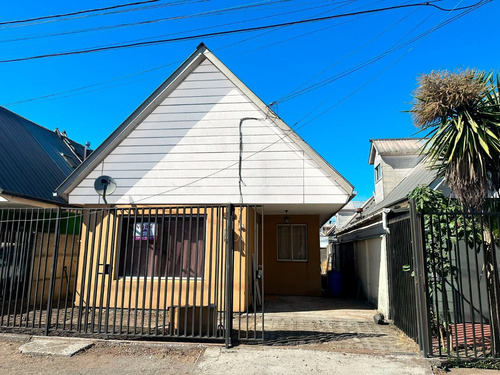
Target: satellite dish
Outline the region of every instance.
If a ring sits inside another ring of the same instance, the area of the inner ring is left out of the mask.
[[[103,175],[97,178],[96,179],[94,183],[94,187],[96,191],[99,195],[103,197],[104,201],[106,202],[105,196],[113,194],[116,189],[117,186],[115,181],[112,177]]]

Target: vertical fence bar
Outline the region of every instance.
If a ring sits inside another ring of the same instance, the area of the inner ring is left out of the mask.
[[[415,292],[416,299],[419,339],[419,345],[424,357],[428,357],[431,352],[431,345],[429,332],[430,328],[428,318],[429,311],[427,295],[428,296],[426,277],[426,272],[427,274],[425,255],[424,235],[422,225],[423,218],[418,214],[414,200],[410,200],[411,234],[413,249],[413,255],[415,271]]]
[[[10,220],[10,210],[8,210],[7,219],[6,231],[5,238],[5,248],[2,255],[2,265],[1,276],[0,278],[3,284],[1,294],[2,299],[1,310],[1,325],[4,326],[5,306],[5,302],[8,298],[7,299],[8,284],[10,269],[10,256],[11,252],[12,236],[14,232],[14,228],[15,208],[13,211],[13,218],[14,219]],[[7,319],[6,325],[9,326],[9,322]],[[8,228],[9,224],[11,227],[10,232]]]
[[[226,275],[225,286],[225,345],[227,349],[231,346],[232,326],[233,304],[233,285],[234,271],[233,267],[234,233],[234,206],[230,203],[227,207],[226,242],[226,252],[225,273]]]
[[[16,280],[17,278],[16,286],[16,290],[14,299],[13,320],[13,327],[17,326],[16,325],[17,311],[17,305],[19,297],[19,291],[21,280],[24,270],[23,266],[25,255],[27,249],[25,243],[27,235],[26,230],[27,224],[28,210],[24,209],[22,217],[24,218],[24,222],[22,225],[22,229],[18,229],[18,239],[20,235],[20,240],[15,241],[20,243],[17,247],[19,254],[19,259],[15,262]],[[21,226],[21,216],[18,224]]]
[[[106,222],[106,226],[104,246],[102,260],[101,259],[101,254],[99,254],[97,264],[99,269],[102,265],[102,271],[100,274],[99,302],[98,305],[99,307],[97,327],[97,332],[101,333],[102,326],[102,322],[103,310],[105,309],[107,315],[108,309],[108,305],[104,306],[104,296],[105,292],[106,280],[110,281],[108,273],[109,271],[107,260],[108,256],[108,250],[113,251],[112,246],[108,246],[109,242],[110,232],[112,232],[113,237],[115,233],[110,230],[111,218],[111,212],[110,208],[106,208],[105,212],[103,208],[103,213],[101,221],[101,229],[104,225],[104,211],[106,214],[107,219]],[[99,247],[101,250],[102,240],[102,229],[101,232],[101,237],[99,243]],[[104,333],[108,334],[106,328]],[[104,326],[107,326],[107,322],[105,322]],[[98,285],[96,283],[96,288]]]
[[[59,327],[59,315],[61,306],[61,298],[63,286],[64,274],[65,269],[66,265],[66,260],[68,243],[69,223],[67,217],[68,211],[64,210],[64,214],[66,214],[66,219],[64,244],[63,253],[62,263],[62,267],[60,275],[59,288],[57,303],[56,320],[55,327],[56,331]],[[63,216],[61,212],[61,216],[59,220],[61,222]]]
[[[124,217],[125,215],[124,211],[121,211],[121,225],[122,229],[126,224],[125,235],[125,243],[123,261],[123,266],[122,273],[117,273],[116,293],[116,297],[119,292],[119,284],[121,284],[121,302],[120,317],[119,334],[121,335],[123,332],[124,308],[125,308],[125,292],[126,286],[127,266],[128,244],[130,232],[130,224],[131,208],[127,212],[127,217],[126,222]],[[130,305],[131,304],[127,305],[129,312],[130,310]],[[122,239],[120,237],[120,243],[122,243]],[[116,314],[116,307],[115,309],[115,316]],[[117,266],[121,268],[121,265]],[[117,299],[115,297],[115,302]],[[128,332],[128,325],[127,330]],[[122,231],[123,234],[123,228]]]
[[[475,312],[473,308],[474,289],[472,281],[473,277],[471,273],[470,257],[467,250],[468,246],[468,234],[472,236],[472,249],[475,254],[475,263],[476,271],[478,270],[478,264],[477,253],[476,248],[481,245],[476,243],[476,231],[474,227],[475,225],[474,218],[471,214],[471,233],[467,233],[467,217],[464,212],[463,216],[464,222],[464,234],[466,250],[467,266],[467,276],[469,284],[469,295],[471,308],[470,309],[472,324],[473,329],[476,323],[475,320]],[[476,272],[476,277],[474,277],[474,281],[477,282],[479,296],[480,310],[481,310],[480,317],[481,325],[482,323],[482,309],[481,302],[480,283],[479,274]],[[474,357],[477,357],[477,344],[475,336],[475,330],[474,328],[472,333],[473,337],[473,345]],[[467,339],[466,330],[464,330],[464,339],[467,344]],[[483,343],[483,351],[484,349],[484,341]]]
[[[176,266],[177,243],[178,235],[179,208],[176,208],[174,216],[175,220],[174,229],[174,238],[171,251],[172,253],[171,262],[172,260],[171,289],[171,316],[169,329],[169,333],[171,336],[174,332],[175,318],[175,312],[179,313],[178,308],[175,303],[175,302]],[[169,224],[172,218],[172,213],[170,213],[170,217]],[[176,302],[179,303],[179,298]]]
[[[137,221],[137,209],[134,209],[134,220],[132,228],[132,244],[130,261],[130,265],[129,286],[128,304],[127,325],[127,335],[130,330],[130,323],[132,304],[132,292],[133,288],[134,270],[135,246],[136,240],[135,240]],[[142,228],[140,228],[140,233],[142,233]],[[138,280],[138,277],[135,278]],[[130,224],[129,227],[130,230]],[[137,308],[137,306],[134,307]]]
[[[45,247],[45,253],[44,270],[40,302],[39,315],[39,327],[42,328],[43,308],[43,304],[45,293],[45,289],[47,277],[47,268],[49,260],[48,260],[50,248],[50,241],[53,216],[53,209],[48,210],[50,213],[47,228],[47,241]],[[50,277],[49,279],[49,286],[50,284]],[[46,319],[48,317],[46,314]]]
[[[212,270],[213,250],[214,238],[217,236],[214,236],[214,228],[216,232],[218,230],[217,225],[213,225],[216,223],[214,213],[214,209],[213,205],[210,209],[210,215],[207,214],[207,222],[210,216],[210,223],[206,224],[210,231],[209,257],[208,278],[207,294],[208,293],[207,299],[209,307],[212,308],[212,289],[211,291],[212,283]],[[215,324],[214,319],[210,318],[212,313],[210,310],[207,319],[207,337],[210,337],[210,323]],[[217,316],[217,305],[214,299],[213,310],[215,320]],[[213,331],[215,335],[215,326]],[[202,295],[202,301],[203,299],[203,294]],[[201,292],[203,293],[203,288]]]
[[[156,267],[158,266],[156,262],[156,256],[157,234],[159,230],[158,221],[158,209],[154,209],[154,222],[153,239],[152,262],[151,271],[149,272],[151,276],[149,299],[149,304],[148,327],[148,335],[151,335],[151,330],[153,310],[153,304],[154,284],[156,279],[157,284],[160,284],[160,278],[157,274]],[[148,253],[151,254],[151,249]]]
[[[124,266],[122,270],[121,262],[122,254],[122,247],[123,243],[122,239],[123,227],[125,225],[125,221],[123,218],[125,214],[123,210],[115,209],[115,221],[118,221],[118,230],[116,251],[117,253],[116,258],[116,262],[112,266],[112,272],[111,276],[115,283],[114,301],[113,314],[113,325],[112,334],[116,334],[117,319],[118,303],[119,285],[122,284],[123,286],[125,279],[125,275]],[[120,301],[120,321],[122,322],[124,303],[124,297],[122,292],[122,297]],[[126,257],[124,256],[123,264],[125,265]],[[111,287],[109,287],[108,290],[111,295]],[[126,254],[126,245],[123,253]],[[121,323],[120,326],[120,331],[117,333],[121,334]],[[127,214],[130,216],[130,209]],[[128,233],[127,229],[125,233]],[[127,224],[128,226],[128,219]]]
[[[498,358],[500,355],[500,274],[498,268],[499,263],[497,257],[498,250],[495,244],[494,236],[492,232],[491,237],[492,248],[490,253],[492,266],[492,289],[493,287],[492,296],[496,304],[495,311],[493,311],[492,316],[491,328],[492,338],[495,344],[492,350],[492,356]],[[500,231],[500,221],[498,213],[496,219],[497,227]]]
[[[34,214],[35,209],[31,209],[29,217],[30,219],[29,230],[29,234],[26,247],[26,256],[24,268],[25,274],[22,290],[21,297],[21,304],[19,314],[20,318],[19,327],[23,326],[22,325],[22,317],[24,309],[24,304],[25,302],[29,310],[29,291],[26,297],[26,302],[25,297],[26,289],[29,289],[32,276],[32,271],[33,263],[32,258],[34,251],[32,243]],[[28,322],[28,312],[25,317],[25,321]],[[36,240],[36,230],[35,232],[35,242]],[[0,241],[1,239],[1,233],[0,235]],[[31,263],[29,262],[31,258]],[[39,209],[36,210],[39,211]]]
[[[14,254],[14,258],[12,262],[11,268],[12,270],[10,278],[9,299],[7,310],[7,321],[10,322],[10,315],[12,303],[12,298],[14,293],[14,289],[16,289],[16,293],[14,296],[14,305],[17,301],[17,291],[19,282],[19,278],[17,275],[19,257],[22,255],[22,250],[20,250],[20,245],[23,239],[21,228],[21,223],[24,211],[20,209],[18,217],[17,222],[16,228],[14,236],[15,241],[13,245],[12,250]],[[15,315],[14,317],[12,325],[15,326]]]
[[[217,307],[216,312],[216,325],[214,328],[214,337],[218,336],[220,333],[219,327],[222,320],[222,313],[223,305],[220,299],[221,294],[219,289],[222,285],[221,277],[219,277],[220,273],[219,269],[221,261],[220,261],[223,248],[222,244],[224,241],[224,235],[223,219],[224,209],[220,207],[217,207],[216,212],[217,217],[216,222],[217,224],[215,229],[216,233],[215,264],[215,268],[214,291],[214,299]]]
[[[442,222],[440,214],[436,215],[437,225],[439,253],[438,254],[439,261],[438,262],[438,267],[440,267],[440,275],[439,275],[441,282],[442,308],[443,319],[444,325],[444,330],[446,334],[445,338],[446,344],[447,353],[451,353],[449,326],[450,328],[449,309],[449,305],[446,285],[447,285],[446,275],[445,274],[444,251],[446,251],[443,241],[442,229]]]
[[[168,321],[169,329],[169,335],[172,331],[172,321],[171,317],[173,305],[170,305],[170,309],[168,309],[168,299],[169,271],[169,258],[172,251],[171,244],[171,210],[169,207],[168,212],[168,220],[165,219],[165,212],[164,208],[162,213],[163,223],[163,231],[167,230],[166,242],[165,259],[165,263],[164,276],[165,280],[163,310],[163,335],[166,335],[167,331],[166,326],[167,322],[166,320],[168,312],[170,318]],[[162,231],[162,253],[163,251],[163,247],[165,242],[164,237]]]
[[[61,213],[61,209],[60,206],[57,210],[55,227],[53,251],[52,258],[53,256],[50,276],[48,297],[47,306],[47,313],[45,331],[45,335],[48,336],[51,324],[52,310],[53,304],[55,283],[55,279],[57,272],[57,263],[58,259],[60,231]],[[44,285],[45,283],[45,276],[44,278]],[[47,249],[47,255],[48,253],[48,247]],[[43,292],[42,294],[42,300],[43,298]]]
[[[8,291],[10,284],[10,275],[11,271],[10,266],[12,254],[12,246],[15,230],[15,225],[16,209],[13,209],[12,219],[10,223],[8,221],[6,228],[6,232],[5,250],[2,256],[2,263],[3,267],[1,277],[3,284],[2,292],[1,317],[1,325],[4,326],[4,318],[6,310],[5,303],[8,299],[7,293],[10,297],[10,293]],[[9,326],[9,321],[7,317],[6,325]],[[9,233],[8,227],[9,223],[11,228]],[[6,217],[10,218],[9,213]]]
[[[262,341],[266,340],[265,339],[265,261],[264,263],[265,247],[264,235],[265,231],[264,229],[265,219],[265,213],[263,205],[261,208],[262,213],[261,216],[261,235],[260,239],[261,243],[261,260],[262,264],[261,283],[262,286],[261,291],[261,323],[262,329],[261,327]],[[258,260],[257,263],[258,265]]]
[[[142,257],[143,236],[144,220],[144,209],[141,209],[141,221],[139,227],[139,237],[138,252],[137,271],[136,275],[135,296],[134,322],[133,332],[135,336],[137,333],[137,319],[139,304],[139,294],[141,274],[141,267],[143,262]],[[144,281],[145,283],[145,278]]]
[[[33,281],[34,276],[35,264],[36,249],[38,244],[38,230],[40,222],[40,210],[41,209],[37,208],[37,212],[36,219],[34,234],[34,240],[33,245],[31,249],[31,264],[29,267],[30,278],[28,283],[27,300],[26,309],[25,326],[27,329],[29,324],[30,318],[30,302],[31,296],[34,280]]]
[[[118,260],[116,264],[119,264],[119,259],[120,249],[116,245],[117,241],[116,240],[116,229],[117,215],[116,208],[112,210],[108,210],[108,215],[111,215],[111,212],[113,212],[113,222],[111,238],[110,247],[110,257],[108,271],[106,276],[108,280],[107,289],[105,321],[104,332],[109,335],[109,319],[111,307],[110,305],[111,299],[111,294],[113,278],[115,271],[115,256]],[[113,332],[114,330],[114,325],[116,317],[116,312],[113,316]],[[116,278],[116,283],[118,283],[118,278]],[[109,232],[106,237],[109,238]],[[105,259],[107,263],[107,254]],[[115,312],[116,310],[116,304],[115,306]]]
[[[455,347],[458,348],[459,347],[458,334],[458,324],[459,317],[457,311],[459,307],[458,302],[456,299],[456,295],[455,290],[458,289],[458,277],[457,280],[457,288],[455,288],[455,283],[454,279],[455,277],[453,261],[452,256],[452,235],[450,229],[450,220],[449,215],[445,215],[444,218],[446,226],[446,244],[447,258],[449,263],[450,273],[450,283],[452,295],[453,320],[452,321],[453,329],[450,329],[451,335],[452,335],[451,340],[452,348],[453,346],[453,335],[455,338]]]
[[[186,271],[187,275],[186,288],[185,294],[186,294],[185,302],[184,317],[184,336],[188,336],[188,319],[189,301],[191,268],[191,260],[192,242],[191,244],[192,236],[192,232],[193,210],[194,209],[190,208],[190,212],[188,217],[189,219],[189,223],[187,241],[184,239],[183,243],[187,243],[187,262]],[[193,304],[192,308],[195,309],[195,304]]]
[[[80,249],[82,234],[83,216],[83,212],[79,210],[73,210],[74,215],[73,228],[73,235],[71,249],[70,266],[68,272],[66,276],[67,280],[67,284],[65,304],[65,313],[64,311],[65,320],[63,324],[63,330],[66,326],[66,320],[68,305],[68,300],[71,304],[70,321],[70,332],[73,328],[73,319],[75,307],[76,287],[77,289],[78,271]],[[76,263],[74,271],[75,275],[73,279],[73,291],[71,295],[71,301],[70,298],[70,282],[72,279],[73,271],[73,267],[75,252],[75,244],[77,236],[77,232],[79,241],[77,242],[76,259]],[[79,221],[80,224],[77,228],[77,223]]]
[[[202,210],[198,209],[196,244],[195,267],[195,275],[194,298],[195,302],[197,298],[197,285],[200,280],[200,297],[199,328],[198,332],[200,337],[204,336],[203,327],[204,296],[205,278],[205,274],[206,254],[208,249],[206,231],[207,233],[207,215],[208,207],[203,207]],[[202,268],[202,275],[198,275],[198,269],[200,260],[199,257],[199,235],[203,236],[203,243],[204,245],[202,249],[203,252],[201,256]],[[210,316],[210,305],[208,302],[207,307],[207,315]],[[203,224],[202,229],[203,227],[202,233],[198,233],[202,222]],[[193,310],[193,321],[195,321],[195,313]],[[203,212],[202,213],[201,217],[199,212]],[[201,223],[200,221],[200,216],[201,218]]]
[[[162,282],[162,275],[164,244],[165,219],[164,221],[165,213],[165,208],[162,208],[161,218],[157,220],[157,232],[160,236],[159,241],[160,245],[159,252],[159,257],[158,262],[159,262],[157,274],[157,280],[156,303],[156,319],[154,332],[155,336],[159,336],[158,326],[159,328],[160,308],[160,301]],[[163,314],[163,335],[165,330],[165,314]],[[167,279],[165,276],[165,284],[164,288],[167,289]],[[166,298],[163,301],[164,307],[166,304]],[[156,212],[156,218],[158,218],[158,212]],[[158,225],[159,222],[162,225]]]
[[[83,220],[81,220],[85,222],[85,235],[84,248],[81,280],[80,291],[79,293],[80,297],[80,302],[78,312],[77,328],[78,332],[82,332],[82,321],[85,317],[84,310],[87,311],[89,307],[88,300],[84,298],[86,291],[87,270],[88,262],[89,242],[91,227],[91,218],[93,214],[93,210],[85,210],[84,213]],[[85,323],[84,331],[86,332],[87,328],[87,324]]]
[[[180,250],[179,273],[179,286],[178,297],[177,302],[178,300],[177,317],[177,336],[180,336],[182,331],[181,326],[182,320],[181,322],[182,310],[182,294],[184,282],[184,256],[185,232],[186,218],[187,214],[186,212],[187,208],[184,207],[182,210],[182,214],[181,218],[182,222],[181,227],[181,243]],[[187,333],[184,331],[184,335]]]
[[[147,293],[147,287],[149,264],[149,249],[150,235],[151,227],[150,229],[151,221],[151,210],[147,208],[147,227],[146,225],[147,230],[145,243],[146,247],[145,254],[143,277],[143,283],[142,300],[141,323],[140,334],[142,335],[144,334],[145,316],[146,305]],[[141,240],[142,241],[144,240],[143,236],[144,232],[144,228],[142,231]],[[139,285],[137,285],[137,289],[139,289]],[[144,227],[144,220],[143,222],[143,229]],[[142,245],[141,248],[142,251]]]
[[[462,318],[462,328],[465,333],[466,328],[465,309],[464,301],[465,297],[463,284],[462,265],[462,261],[460,251],[459,224],[459,215],[454,212],[453,217],[454,226],[455,230],[455,243],[456,241],[455,249],[455,253],[456,263],[458,271],[458,276],[457,280],[458,284],[460,299],[460,307],[463,315]],[[467,341],[465,341],[465,356],[468,357],[468,348]],[[467,256],[467,243],[465,243],[465,252]],[[470,304],[471,312],[473,308],[472,300]],[[458,338],[457,329],[456,334]],[[455,325],[458,326],[458,324]]]
[[[192,332],[193,336],[202,336],[202,329],[201,325],[203,313],[203,302],[202,298],[198,304],[197,300],[197,296],[198,274],[198,266],[199,258],[198,254],[200,249],[199,247],[200,229],[200,213],[205,211],[204,207],[197,207],[196,222],[195,247],[194,275],[193,298],[194,304],[193,302],[194,307],[192,313]],[[199,328],[197,335],[195,330],[196,320],[196,306],[198,306],[199,314]],[[206,240],[204,240],[203,252],[206,248]]]

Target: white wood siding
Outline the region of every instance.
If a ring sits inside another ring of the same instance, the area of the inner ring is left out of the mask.
[[[199,66],[118,145],[69,195],[69,202],[73,204],[93,204],[102,202],[93,187],[95,178],[101,175],[113,176],[118,186],[114,194],[106,197],[109,204],[202,204],[240,202],[239,187],[239,156],[240,142],[239,123],[241,118],[250,116],[259,120],[244,120],[242,127],[243,152],[242,173],[243,203],[266,204],[302,204],[306,203],[323,204],[337,204],[346,202],[347,193],[330,177],[282,130],[210,62],[206,60]]]

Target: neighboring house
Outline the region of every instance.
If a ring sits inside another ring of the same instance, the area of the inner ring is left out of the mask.
[[[338,260],[337,265],[349,281],[348,285],[356,285],[355,289],[349,290],[356,293],[363,292],[364,296],[385,315],[389,316],[389,300],[387,258],[387,240],[388,236],[387,223],[387,214],[408,207],[408,195],[416,186],[425,185],[435,188],[440,187],[442,179],[437,179],[435,172],[429,170],[423,162],[421,152],[424,140],[416,138],[406,138],[404,139],[376,139],[370,140],[371,144],[369,158],[369,164],[374,166],[374,174],[375,190],[373,196],[355,211],[352,207],[345,211],[341,211],[337,214],[341,218],[342,225],[337,225],[335,233],[337,243],[334,258]],[[346,220],[346,215],[351,218]]]
[[[53,195],[56,188],[84,159],[85,147],[69,139],[64,132],[52,131],[42,127],[0,106],[0,208],[13,207],[45,207],[64,204],[64,200]]]
[[[254,282],[255,270],[244,269],[250,263],[254,268],[265,269],[265,294],[316,295],[321,294],[319,230],[321,226],[353,197],[353,187],[289,127],[202,44],[196,51],[131,114],[57,189],[58,194],[70,204],[85,207],[132,207],[139,210],[154,207],[168,207],[177,211],[176,220],[191,222],[190,215],[202,216],[196,227],[200,234],[191,258],[201,259],[191,277],[191,283],[201,289],[207,279],[192,276],[210,272],[209,264],[212,260],[208,254],[213,224],[207,205],[246,204],[255,205],[260,208],[244,207],[236,212],[237,218],[246,217],[263,219],[263,228],[244,220],[238,223],[239,229],[245,231],[245,238],[254,241],[240,245],[234,268],[239,269],[234,288]],[[156,277],[157,271],[149,268],[141,273],[126,265],[121,274],[116,274],[114,260],[104,259],[99,263],[110,263],[112,289],[126,275],[136,277],[130,287],[135,291],[142,286],[142,276]],[[116,191],[106,197],[106,202],[94,191],[94,180],[103,175],[112,177],[116,182]],[[121,245],[112,245],[118,257],[126,250],[126,242],[137,240],[137,234],[125,228],[132,222],[125,219],[118,224],[123,229]],[[166,240],[175,242],[167,224],[151,219],[151,214],[145,227],[165,232]],[[264,258],[247,262],[240,261],[256,253],[253,247],[263,248]],[[189,273],[182,271],[178,282],[183,294],[189,281]],[[166,269],[167,282],[159,288],[169,288],[176,278]],[[110,219],[103,216],[96,219],[98,225]],[[134,263],[133,254],[121,257]],[[98,268],[98,263],[86,266]],[[213,303],[207,301],[193,303]]]
[[[90,150],[68,138],[64,132],[52,131],[36,124],[0,106],[0,267],[2,271],[0,278],[0,285],[4,293],[9,280],[17,280],[26,276],[26,264],[21,265],[20,249],[24,249],[27,254],[32,243],[45,243],[45,247],[40,246],[32,255],[31,264],[37,272],[30,276],[35,284],[45,286],[31,292],[31,297],[46,300],[48,295],[49,274],[40,271],[42,264],[46,265],[53,261],[53,245],[58,234],[45,232],[39,224],[42,220],[48,220],[53,217],[58,208],[67,204],[64,200],[54,196],[55,189],[83,160]],[[73,236],[68,230],[60,235],[61,241],[69,241]],[[54,294],[55,298],[63,296],[60,292]],[[26,230],[25,234],[19,235],[18,230]],[[26,212],[32,212],[29,220]],[[69,260],[63,263],[69,265]]]

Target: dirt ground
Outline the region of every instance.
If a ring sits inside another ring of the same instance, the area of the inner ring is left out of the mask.
[[[204,348],[200,346],[169,346],[152,344],[148,345],[129,343],[109,343],[99,342],[91,348],[70,358],[66,357],[47,356],[43,357],[21,354],[18,349],[24,342],[2,338],[0,342],[0,374],[49,374],[53,375],[66,374],[97,374],[101,375],[152,374],[188,374],[192,372],[197,361],[203,353]]]

